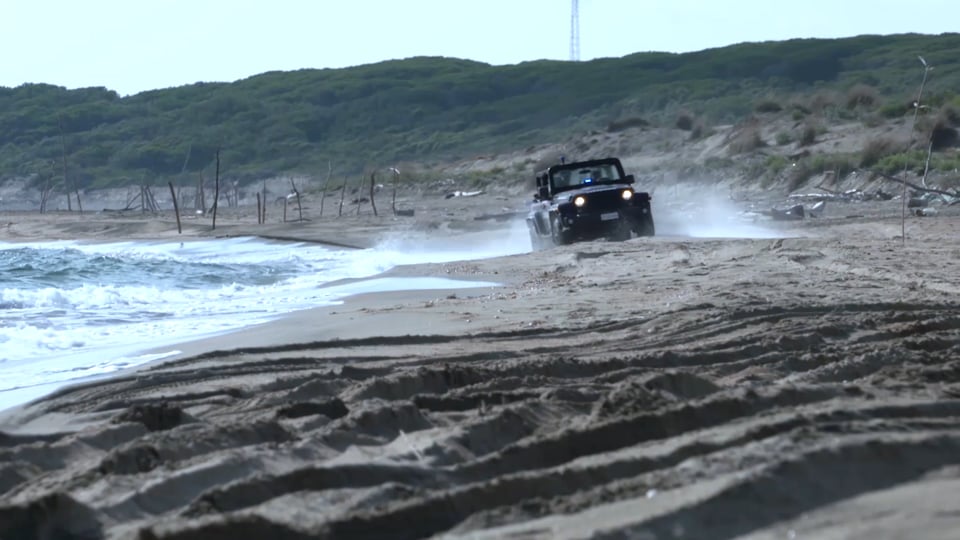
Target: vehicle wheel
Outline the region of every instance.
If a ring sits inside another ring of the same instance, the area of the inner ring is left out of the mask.
[[[533,228],[528,229],[530,235],[531,245],[532,252],[539,251],[544,248],[543,241],[539,233]]]
[[[637,231],[638,236],[655,236],[655,227],[652,214],[648,212],[643,215],[638,224]]]
[[[622,215],[608,237],[612,241],[625,241],[631,239],[631,225],[629,221],[625,216]]]
[[[552,216],[550,221],[551,227],[551,239],[554,245],[558,246],[565,245],[570,243],[570,235],[568,231],[563,231],[560,223],[559,216]]]

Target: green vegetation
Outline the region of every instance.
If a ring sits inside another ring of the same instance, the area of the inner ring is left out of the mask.
[[[650,124],[688,129],[693,139],[710,132],[705,126],[738,122],[752,113],[784,111],[799,120],[818,113],[828,118],[857,118],[866,111],[888,118],[906,115],[922,69],[916,58],[920,53],[936,68],[925,93],[931,105],[960,107],[959,34],[912,35],[868,36],[836,40],[809,39],[733,46],[686,54],[646,53],[579,63],[542,61],[502,67],[448,58],[416,58],[341,69],[266,73],[233,83],[203,83],[121,97],[104,87],[71,90],[39,83],[0,89],[0,178],[34,175],[39,179],[60,177],[61,152],[65,149],[71,178],[80,188],[120,185],[145,178],[172,178],[211,172],[214,155],[219,147],[226,174],[243,182],[278,173],[323,173],[331,160],[341,172],[408,161],[435,162],[560,140],[590,130],[620,130]],[[803,131],[778,137],[778,145],[794,138],[801,144],[810,144],[817,134]],[[763,144],[757,137],[747,136],[744,148]]]

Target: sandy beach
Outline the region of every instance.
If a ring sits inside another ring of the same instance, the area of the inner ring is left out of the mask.
[[[588,242],[501,258],[395,268],[391,276],[433,276],[499,283],[496,287],[363,295],[225,336],[183,344],[177,358],[94,383],[68,388],[30,404],[0,412],[0,538],[228,539],[377,538],[955,538],[960,526],[960,259],[960,207],[945,207],[934,217],[908,216],[902,241],[899,201],[830,204],[822,217],[793,222],[754,221],[768,237],[707,238],[682,235],[684,214],[663,190],[655,199],[659,236],[619,242]],[[366,247],[397,233],[462,243],[514,230],[524,205],[515,192],[469,198],[407,198],[414,218],[369,215],[260,226],[249,216],[225,214],[215,231],[199,218],[186,221],[184,236],[253,235]],[[0,214],[2,240],[178,238],[172,216]]]

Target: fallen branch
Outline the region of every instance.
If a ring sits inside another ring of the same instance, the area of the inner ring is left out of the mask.
[[[870,170],[870,172],[891,181],[897,182],[902,184],[917,191],[924,192],[934,193],[951,197],[956,198],[960,197],[960,191],[954,192],[950,192],[934,188],[926,188],[903,179],[875,170]]]

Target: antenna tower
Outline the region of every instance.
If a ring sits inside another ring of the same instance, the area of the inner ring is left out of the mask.
[[[580,60],[579,18],[579,0],[572,0],[571,17],[570,51],[570,60],[576,62]]]

